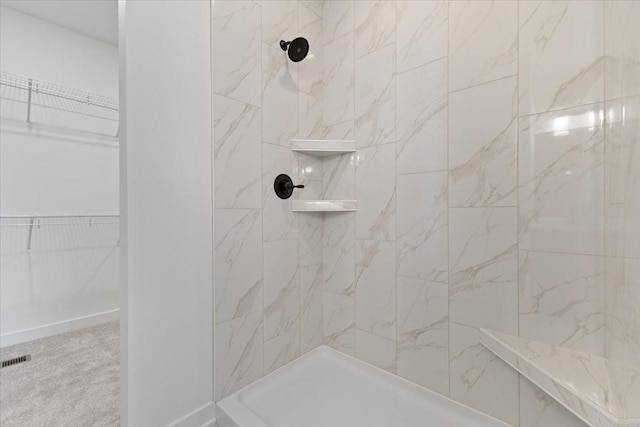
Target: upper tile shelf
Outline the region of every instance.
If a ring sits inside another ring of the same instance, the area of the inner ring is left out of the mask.
[[[574,350],[524,338],[487,330],[481,330],[481,343],[487,348],[543,390],[589,425],[595,427],[640,427],[640,366],[629,364]]]
[[[303,139],[293,139],[291,142],[291,151],[304,153],[316,156],[327,156],[336,155],[355,152],[356,150],[355,140],[325,140]]]

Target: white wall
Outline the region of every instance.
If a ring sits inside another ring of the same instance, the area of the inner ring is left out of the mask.
[[[22,126],[10,126],[3,121],[1,138],[0,191],[0,214],[5,215],[34,215],[118,214],[118,146],[112,141],[82,138],[77,135],[55,135]],[[116,47],[5,7],[0,7],[0,69],[5,72],[31,77],[42,81],[113,98],[118,97],[118,51]]]
[[[28,228],[3,225],[0,229],[1,251],[0,260],[1,330],[3,346],[64,331],[117,317],[118,301],[118,224],[110,224],[89,226],[41,226],[33,231],[31,251],[27,252]],[[0,212],[1,216],[20,215],[118,215],[118,144],[115,138],[99,138],[75,132],[60,132],[36,124],[28,128],[25,123],[4,120],[7,104],[3,101],[3,119],[0,131]],[[118,98],[118,52],[116,47],[5,7],[0,7],[0,68],[4,72],[32,77],[39,80],[108,97]]]
[[[30,76],[37,79],[114,98],[118,98],[118,47],[56,25],[21,13],[0,5],[0,45],[2,49],[0,55],[2,61],[0,65],[3,71]]]
[[[183,427],[208,425],[214,415],[212,357],[213,322],[212,291],[213,258],[212,239],[212,153],[210,27],[209,2],[153,2],[120,0],[121,92],[121,148],[122,152],[121,201],[123,255],[121,267],[123,272],[123,337],[121,353],[127,357],[122,360],[123,385],[122,424],[137,427],[175,425]]]

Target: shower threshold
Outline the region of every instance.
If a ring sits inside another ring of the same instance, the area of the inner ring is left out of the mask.
[[[218,402],[218,426],[223,427],[384,427],[392,426],[409,427],[439,426],[454,427],[504,427],[508,425],[436,393],[335,350],[322,346]]]

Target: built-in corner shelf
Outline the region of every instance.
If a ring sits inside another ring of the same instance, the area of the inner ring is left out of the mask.
[[[291,150],[295,152],[321,157],[347,154],[356,152],[356,145],[355,140],[328,140],[306,139],[293,139],[291,142]],[[292,200],[292,212],[352,212],[357,210],[357,200]]]
[[[352,212],[357,210],[357,200],[292,200],[292,211],[297,212]]]
[[[627,363],[520,337],[482,329],[481,334],[481,343],[505,362],[548,394],[590,426],[597,427],[640,427],[640,366]]]
[[[291,147],[292,151],[317,156],[327,156],[338,155],[356,152],[356,147],[355,140],[322,140],[300,139],[293,139],[291,142]]]

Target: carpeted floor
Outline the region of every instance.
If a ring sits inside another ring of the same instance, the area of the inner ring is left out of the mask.
[[[0,359],[4,360],[26,354],[31,354],[32,361],[0,369],[0,426],[5,427],[78,426],[119,426],[119,325],[117,321],[107,324],[42,339],[6,348],[0,350]]]

